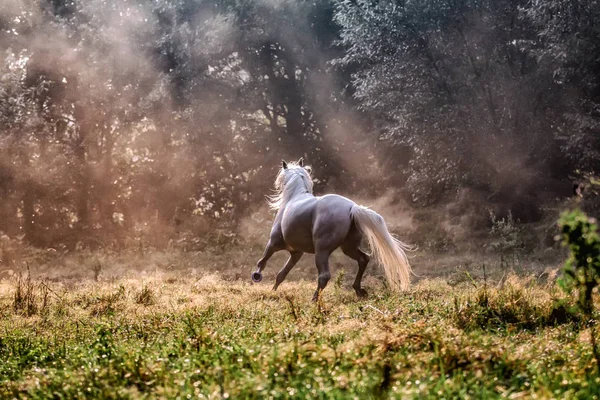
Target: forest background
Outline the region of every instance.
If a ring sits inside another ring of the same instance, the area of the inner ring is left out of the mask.
[[[433,0],[409,1],[326,0],[85,0],[7,0],[0,5],[0,217],[5,266],[11,262],[8,249],[19,244],[66,253],[75,249],[180,248],[186,252],[234,242],[261,241],[268,233],[271,216],[265,203],[281,160],[303,158],[312,165],[316,194],[336,192],[373,206],[385,216],[396,233],[425,250],[449,252],[481,247],[476,238],[500,240],[505,248],[540,249],[554,248],[558,213],[572,200],[574,185],[585,193],[583,207],[593,216],[599,209],[593,195],[594,179],[600,157],[600,27],[600,1]]]

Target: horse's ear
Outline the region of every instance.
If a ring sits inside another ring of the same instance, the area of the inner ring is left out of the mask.
[[[302,157],[301,157],[298,162],[298,164],[300,167],[304,167],[304,161]]]
[[[283,169],[287,169],[288,167],[288,166],[285,160],[282,160],[282,167]]]

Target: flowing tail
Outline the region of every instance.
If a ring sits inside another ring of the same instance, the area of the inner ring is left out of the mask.
[[[391,288],[396,291],[407,290],[410,284],[410,280],[411,268],[406,255],[405,250],[410,250],[409,246],[395,238],[391,235],[382,216],[364,206],[355,205],[351,210],[351,215],[355,223],[359,229],[366,237],[375,257],[383,266],[386,278]]]

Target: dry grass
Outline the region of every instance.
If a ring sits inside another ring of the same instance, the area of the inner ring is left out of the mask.
[[[359,302],[340,273],[316,304],[310,302],[315,283],[302,281],[287,282],[275,293],[268,284],[253,285],[246,281],[224,280],[219,273],[202,274],[179,267],[133,276],[112,277],[101,274],[97,282],[92,274],[86,279],[58,279],[42,284],[41,280],[16,278],[0,281],[0,359],[0,396],[37,398],[60,397],[137,397],[272,398],[293,397],[362,398],[386,396],[407,398],[528,397],[546,398],[594,396],[600,389],[600,379],[595,376],[592,354],[585,342],[586,328],[572,319],[554,320],[555,300],[561,295],[552,284],[512,275],[500,282],[475,281],[450,287],[443,279],[423,280],[401,295],[390,294],[375,278],[366,279],[371,299]],[[28,292],[30,306],[14,308],[16,291]],[[103,271],[112,269],[105,261]]]

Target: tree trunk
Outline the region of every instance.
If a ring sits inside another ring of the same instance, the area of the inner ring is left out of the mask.
[[[35,228],[35,212],[34,208],[35,200],[35,191],[33,187],[31,182],[26,181],[23,186],[23,199],[22,197],[23,207],[22,211],[23,217],[23,232],[25,236],[25,240],[30,243],[36,245]]]
[[[101,186],[98,195],[98,202],[100,206],[100,216],[102,225],[111,226],[113,222],[113,214],[115,211],[114,186],[112,176],[112,159],[115,141],[112,133],[109,128],[105,128],[104,139],[103,170]]]
[[[78,191],[76,197],[76,208],[79,221],[79,226],[83,228],[87,227],[89,223],[89,201],[91,178],[88,164],[86,158],[86,140],[88,133],[88,124],[85,118],[85,113],[81,105],[76,105],[75,110],[75,116],[79,126],[78,133],[78,137],[75,143],[75,147],[74,152],[79,170],[79,174]]]
[[[288,59],[285,60],[285,72],[287,76],[285,80],[284,91],[286,111],[286,128],[288,136],[297,137],[301,137],[304,133],[302,121],[302,97],[298,83],[295,74],[296,67],[292,60]]]

